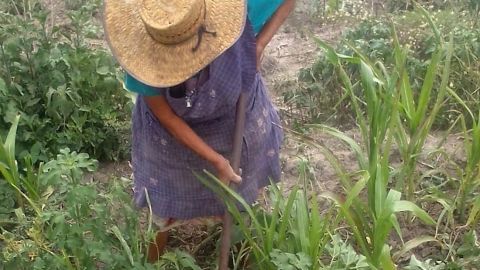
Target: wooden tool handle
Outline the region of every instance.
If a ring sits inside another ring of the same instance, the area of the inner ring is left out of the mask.
[[[234,171],[238,174],[240,173],[240,165],[242,152],[244,129],[245,131],[246,111],[246,94],[242,92],[237,102],[236,109],[235,127],[234,131],[233,146],[231,158],[230,162],[232,167]],[[220,250],[219,259],[219,270],[227,270],[228,268],[229,256],[231,244],[231,240],[233,221],[231,215],[226,211],[223,217],[223,227]]]

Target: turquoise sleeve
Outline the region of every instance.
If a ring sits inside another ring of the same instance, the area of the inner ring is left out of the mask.
[[[248,0],[248,16],[254,30],[257,35],[261,30],[265,24],[282,4],[284,0]]]
[[[134,78],[134,77],[127,73],[125,73],[124,83],[124,87],[128,90],[144,96],[153,96],[164,95],[166,90],[167,89],[154,87],[142,83]]]

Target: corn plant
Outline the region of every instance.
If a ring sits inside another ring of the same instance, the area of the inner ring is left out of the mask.
[[[398,212],[410,212],[428,224],[435,224],[434,220],[424,211],[410,201],[401,200],[401,192],[389,188],[389,183],[393,178],[390,162],[390,156],[400,108],[400,93],[397,87],[402,78],[399,72],[390,72],[380,63],[373,64],[359,52],[354,56],[348,56],[337,54],[333,48],[320,40],[314,38],[318,45],[325,51],[327,59],[335,66],[346,91],[350,97],[355,112],[362,136],[362,144],[360,145],[345,134],[333,128],[321,125],[312,125],[312,127],[338,138],[349,146],[356,155],[360,171],[352,176],[343,169],[340,163],[326,147],[314,142],[311,142],[324,152],[333,166],[337,171],[346,193],[345,197],[330,193],[323,194],[325,197],[335,202],[338,206],[341,214],[351,229],[357,245],[371,267],[375,269],[395,269],[388,241],[391,232],[394,228],[401,238],[401,232],[397,217]],[[354,84],[349,78],[342,65],[344,61],[358,65],[360,70],[360,83],[363,89],[363,96],[359,97],[353,92]],[[361,192],[366,189],[367,203],[361,199]],[[358,101],[363,99],[365,103],[365,113]]]
[[[397,178],[396,188],[404,190],[409,200],[413,200],[413,195],[416,190],[417,182],[416,168],[418,160],[422,153],[423,148],[428,135],[437,116],[444,103],[447,92],[447,88],[450,76],[450,67],[453,50],[453,43],[451,38],[448,48],[444,48],[444,43],[437,29],[428,13],[420,5],[419,8],[426,18],[434,31],[437,42],[437,48],[433,53],[420,90],[412,89],[411,80],[406,66],[407,54],[405,50],[400,47],[396,31],[394,31],[394,47],[395,69],[399,74],[400,77],[397,85],[400,96],[400,101],[401,113],[397,115],[395,120],[399,122],[395,126],[396,130],[394,134],[403,162],[400,172]],[[441,77],[439,76],[438,71],[440,67],[440,62],[445,56],[445,63]],[[430,111],[429,107],[432,99],[436,99],[435,100]],[[415,98],[415,93],[419,92],[417,100]],[[434,87],[438,87],[438,91],[433,91]],[[440,84],[436,84],[437,78]]]
[[[480,184],[480,111],[477,120],[473,119],[472,129],[467,129],[465,122],[462,117],[462,125],[464,137],[464,147],[466,154],[466,163],[463,169],[463,173],[461,176],[460,186],[458,192],[456,205],[460,216],[460,220],[464,222],[467,209],[472,209],[468,218],[467,225],[475,225],[478,221],[480,209],[480,200],[478,196]]]
[[[23,208],[24,202],[28,202],[35,211],[36,213],[40,213],[40,209],[36,202],[40,198],[40,194],[37,182],[33,174],[33,167],[27,158],[27,175],[26,177],[21,174],[15,155],[15,140],[18,124],[21,117],[17,116],[14,121],[11,127],[4,143],[0,145],[0,172],[4,179],[8,184],[9,186],[13,188],[16,194],[16,203]]]
[[[466,213],[470,208],[470,213],[465,225],[476,225],[478,221],[480,209],[480,200],[478,196],[480,184],[480,110],[476,118],[475,115],[463,99],[451,89],[447,87],[448,92],[460,105],[464,107],[466,114],[461,114],[458,118],[459,121],[454,121],[460,123],[464,141],[464,148],[466,156],[465,164],[460,165],[455,163],[453,164],[456,169],[459,180],[459,185],[457,193],[454,199],[438,201],[443,205],[445,209],[449,208],[450,220],[453,220],[453,215],[455,211],[459,214],[459,218],[460,222],[465,222]],[[470,129],[467,123],[471,123]],[[469,118],[468,122],[465,118]]]
[[[333,223],[329,218],[329,213],[322,219],[318,206],[317,200],[314,195],[309,199],[298,186],[292,190],[286,199],[279,188],[274,185],[270,186],[272,210],[268,211],[250,206],[241,196],[218,180],[215,176],[207,172],[206,176],[197,174],[198,179],[217,194],[226,204],[228,210],[232,215],[247,243],[256,269],[295,269],[299,270],[318,269],[322,264],[320,258],[329,239],[328,231]],[[244,269],[237,263],[235,269]],[[245,214],[249,221],[246,221]]]

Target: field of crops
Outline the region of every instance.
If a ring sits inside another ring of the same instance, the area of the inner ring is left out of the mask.
[[[480,269],[480,242],[478,238],[480,211],[480,0],[368,0],[298,0],[297,9],[268,49],[263,71],[281,115],[286,137],[282,155],[284,178],[281,184],[271,186],[257,205],[249,206],[234,192],[213,177],[199,179],[225,201],[235,221],[231,269],[290,270],[331,269],[413,269],[417,270]],[[101,0],[5,0],[0,3],[0,269],[216,269],[221,226],[174,229],[167,253],[155,265],[147,262],[144,251],[155,234],[150,212],[135,209],[131,197],[132,180],[128,164],[130,147],[130,114],[134,99],[122,86],[122,73],[105,46],[101,23]],[[104,169],[112,164],[124,164],[122,173]],[[247,210],[240,213],[238,204]]]

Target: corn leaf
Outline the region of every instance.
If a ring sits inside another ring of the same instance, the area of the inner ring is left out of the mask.
[[[429,236],[424,236],[420,237],[417,237],[407,242],[402,248],[402,249],[394,253],[393,258],[395,261],[413,249],[414,249],[425,243],[432,242],[440,243],[438,240],[433,237]]]
[[[416,112],[412,120],[413,120],[411,126],[413,133],[417,129],[421,121],[426,118],[426,114],[431,97],[431,94],[437,73],[438,68],[441,57],[441,51],[436,51],[433,55],[430,61],[430,65],[428,66],[426,74],[423,83],[419,98],[418,105]]]
[[[422,209],[413,203],[409,201],[399,201],[394,204],[394,212],[402,212],[406,211],[411,212],[417,217],[427,224],[430,225],[435,225],[435,221]]]
[[[367,183],[369,180],[369,175],[367,171],[363,171],[361,177],[353,187],[348,193],[345,200],[344,207],[349,208],[354,200],[357,199],[361,192],[365,187]]]
[[[360,145],[344,133],[337,129],[323,125],[319,124],[309,124],[311,125],[307,125],[307,126],[319,129],[323,132],[328,134],[342,141],[348,145],[354,153],[355,154],[361,169],[366,170],[368,169],[368,164],[365,158],[365,155]]]
[[[295,219],[297,226],[297,230],[298,236],[300,243],[301,250],[306,251],[310,250],[310,245],[308,233],[309,231],[309,223],[310,225],[308,214],[308,210],[305,197],[302,191],[298,191],[297,199],[295,202]]]
[[[380,260],[382,268],[382,269],[387,270],[395,270],[397,269],[395,265],[392,260],[390,253],[390,249],[388,245],[384,245],[381,253]]]
[[[14,158],[15,156],[15,141],[17,129],[20,118],[20,117],[21,116],[17,115],[10,129],[5,142],[4,144],[5,150],[6,148],[6,153],[10,159]]]
[[[468,219],[465,226],[469,226],[473,224],[478,218],[478,215],[480,211],[480,197],[477,197],[470,212]]]

